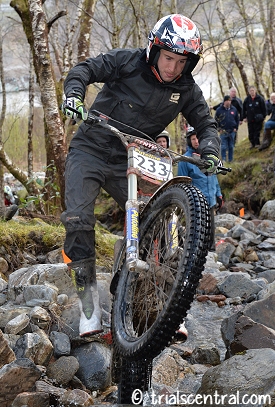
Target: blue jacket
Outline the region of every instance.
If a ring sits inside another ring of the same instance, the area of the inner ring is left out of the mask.
[[[235,128],[237,130],[239,126],[239,115],[237,109],[233,106],[232,106],[228,109],[225,108],[224,105],[222,105],[216,109],[215,118],[218,124],[218,130],[224,130],[229,133],[233,132]]]
[[[187,162],[181,161],[178,165],[178,176],[189,176],[192,180],[192,185],[196,186],[204,195],[210,207],[215,206],[217,202],[216,197],[222,196],[222,195],[218,180],[216,175],[207,176],[203,173],[200,170],[196,165]],[[188,156],[192,156],[192,154],[197,151],[190,147],[189,147],[184,155]]]

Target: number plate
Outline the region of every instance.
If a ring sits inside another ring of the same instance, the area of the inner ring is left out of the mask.
[[[134,163],[134,167],[140,170],[143,174],[160,181],[165,181],[172,178],[172,164],[169,158],[162,157],[158,157],[152,154],[141,151],[139,149],[135,149],[133,152]]]

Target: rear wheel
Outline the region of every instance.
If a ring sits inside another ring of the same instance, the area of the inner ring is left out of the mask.
[[[112,317],[112,330],[113,342],[117,353],[122,357],[129,360],[146,360],[150,356],[151,360],[156,356],[168,345],[186,314],[191,304],[203,270],[209,246],[210,226],[209,207],[203,195],[198,189],[190,185],[178,184],[169,187],[155,196],[145,209],[141,216],[140,229],[140,258],[148,263],[150,270],[139,272],[129,272],[123,263],[113,302]]]

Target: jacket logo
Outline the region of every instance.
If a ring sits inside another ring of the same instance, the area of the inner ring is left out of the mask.
[[[180,93],[172,93],[170,98],[169,101],[174,103],[178,103],[180,97]]]

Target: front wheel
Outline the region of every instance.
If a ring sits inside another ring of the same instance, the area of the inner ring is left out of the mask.
[[[182,184],[177,184],[169,187],[155,196],[142,213],[140,224],[140,259],[148,263],[149,267],[147,271],[138,272],[128,271],[123,263],[115,294],[112,312],[112,330],[113,342],[118,354],[125,358],[136,360],[154,358],[168,345],[189,309],[201,276],[209,247],[210,227],[209,207],[202,193],[194,186]]]

